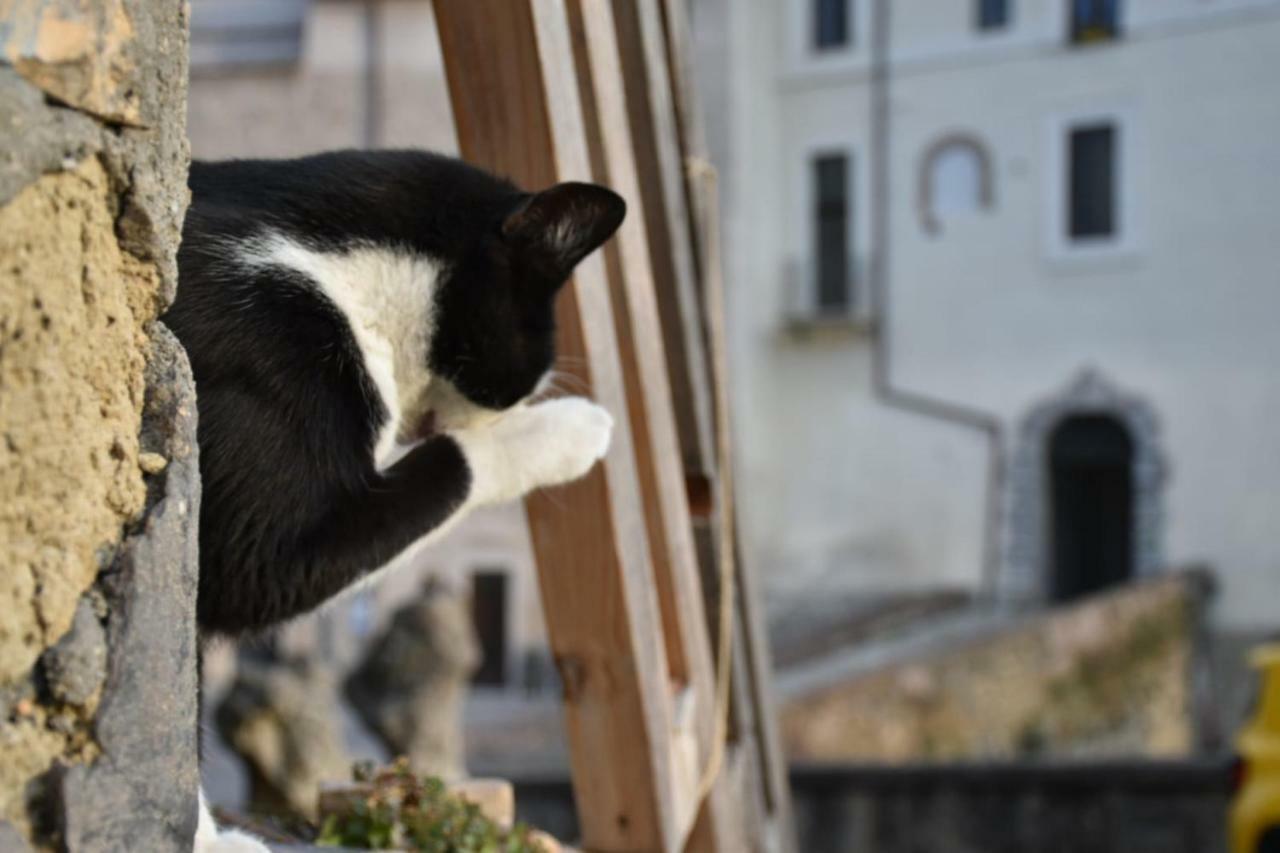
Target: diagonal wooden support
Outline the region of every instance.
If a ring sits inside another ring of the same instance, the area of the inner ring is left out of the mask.
[[[685,196],[685,170],[681,153],[678,121],[674,106],[659,3],[655,1],[612,0],[619,55],[626,88],[626,104],[645,213],[654,283],[657,292],[671,387],[675,398],[681,448],[692,491],[704,491],[715,470],[712,402],[696,280],[696,260],[690,238],[691,223]]]
[[[723,476],[711,521],[715,529],[728,523],[731,536],[709,535],[708,539],[732,548],[738,592],[734,650],[736,750],[749,752],[739,762],[755,766],[741,776],[745,787],[736,788],[738,807],[752,812],[762,831],[753,833],[756,849],[791,850],[796,846],[786,762],[781,745],[771,686],[771,658],[763,609],[753,574],[743,560],[736,532],[737,509],[732,480],[732,459],[719,459]],[[731,447],[729,399],[730,386],[728,344],[725,326],[725,288],[720,248],[718,188],[713,172],[706,169],[708,153],[693,73],[692,42],[687,4],[681,0],[661,0],[667,62],[683,160],[686,165],[686,200],[691,212],[689,238],[697,258],[703,323],[718,436],[722,447]]]
[[[695,529],[701,560],[709,620],[720,606],[719,579],[711,568],[719,563],[723,551],[728,550],[737,589],[733,648],[732,753],[730,761],[738,767],[730,796],[752,827],[753,850],[784,851],[796,848],[787,769],[782,749],[771,688],[771,659],[763,611],[752,573],[743,561],[736,532],[737,506],[733,487],[731,458],[722,458],[710,513],[696,522]],[[716,431],[725,456],[731,455],[727,340],[724,328],[724,285],[720,262],[714,181],[692,182],[696,207],[708,214],[698,231],[703,249],[703,276],[701,284],[706,320],[707,345],[715,394]]]
[[[768,655],[750,580],[735,552],[718,247],[706,184],[687,180],[686,165],[701,154],[678,0],[436,0],[436,17],[463,156],[536,189],[564,180],[595,180],[612,185],[632,207],[616,241],[582,264],[557,306],[560,352],[597,399],[618,417],[614,444],[606,461],[584,481],[526,502],[550,642],[562,675],[575,791],[585,847],[603,851],[783,851],[791,849],[785,778],[767,695]],[[730,568],[743,594],[733,602],[734,724],[730,750],[705,803],[698,803],[698,782],[715,748],[716,695],[708,621],[717,622],[716,571]]]
[[[630,216],[606,254],[623,370],[631,403],[631,419],[667,649],[673,681],[684,687],[676,720],[677,773],[689,777],[701,773],[710,759],[715,731],[715,673],[701,600],[702,594],[666,356],[659,343],[663,333],[653,282],[648,225],[628,117],[628,104],[611,5],[601,0],[569,0],[568,8],[594,175],[630,200]],[[686,850],[742,850],[736,830],[740,822],[723,781],[710,791]]]
[[[558,346],[568,363],[585,365],[580,376],[617,419],[614,444],[604,463],[582,481],[549,495],[529,498],[526,507],[536,554],[550,643],[562,674],[575,792],[585,846],[600,851],[680,850],[693,822],[698,743],[683,737],[683,730],[697,732],[698,690],[681,686],[709,666],[685,640],[695,636],[679,612],[671,565],[688,546],[663,512],[671,493],[670,476],[653,462],[670,457],[670,410],[662,411],[661,389],[639,376],[657,341],[634,338],[637,318],[643,335],[645,307],[628,277],[615,280],[623,304],[614,305],[601,255],[585,260],[557,304]],[[436,0],[436,14],[461,150],[466,158],[533,188],[593,178],[568,15],[563,0]],[[657,559],[668,587],[671,632],[664,631],[656,588],[651,532],[662,550]],[[630,228],[617,262],[622,268],[636,259],[634,225]],[[620,356],[616,318],[633,337]],[[674,686],[667,654],[670,647],[677,666]],[[641,483],[653,496],[646,514]],[[676,710],[693,702],[693,715]],[[633,392],[628,401],[628,369]]]

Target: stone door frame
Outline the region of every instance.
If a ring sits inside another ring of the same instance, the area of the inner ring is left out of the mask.
[[[1118,386],[1098,370],[1087,368],[1078,373],[1063,389],[1032,407],[1019,425],[1015,436],[1007,489],[1006,553],[997,587],[997,598],[1005,604],[1036,605],[1048,601],[1051,569],[1050,546],[1048,443],[1055,428],[1070,416],[1102,415],[1114,418],[1128,430],[1133,443],[1133,569],[1135,578],[1149,577],[1161,571],[1163,559],[1164,488],[1168,466],[1160,441],[1159,419],[1149,401]]]

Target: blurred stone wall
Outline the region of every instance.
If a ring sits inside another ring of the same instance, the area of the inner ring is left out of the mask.
[[[1094,758],[1117,756],[1177,757],[1191,754],[1197,743],[1193,679],[1206,585],[1199,573],[1182,573],[1096,596],[1074,605],[1029,617],[993,633],[846,679],[833,678],[826,686],[789,698],[782,709],[783,738],[788,757],[795,761],[903,762],[1057,757]]]
[[[1231,776],[1227,761],[1202,760],[1015,762],[991,764],[915,765],[901,767],[834,765],[792,767],[791,781],[798,832],[804,853],[1008,853],[1226,853]]]
[[[799,847],[805,853],[1024,853],[1225,853],[1228,838],[1226,822],[1232,782],[1229,761],[1213,759],[1162,761],[1141,760],[880,765],[826,763],[792,765],[789,776]],[[560,838],[576,838],[579,826],[568,774],[546,776],[513,778],[518,820],[547,829]]]
[[[0,848],[32,847],[78,850],[188,850],[196,816],[195,527],[199,496],[193,388],[185,354],[155,318],[172,299],[177,282],[175,255],[187,201],[185,115],[188,16],[184,3],[143,0],[0,0]]]

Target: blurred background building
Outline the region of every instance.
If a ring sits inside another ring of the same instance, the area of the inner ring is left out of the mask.
[[[1280,68],[1280,0],[690,0],[708,139],[720,174],[744,552],[766,590],[788,745],[794,758],[893,761],[1057,755],[1182,755],[1225,746],[1244,709],[1243,648],[1280,628],[1280,561],[1270,527],[1280,515],[1280,456],[1271,437],[1280,414],[1280,293],[1274,208],[1280,193],[1280,101],[1272,91]],[[338,147],[456,147],[429,0],[194,0],[189,130],[195,157],[285,156]],[[468,600],[482,651],[465,714],[470,768],[485,772],[564,771],[563,736],[523,512],[511,506],[476,516],[409,572],[287,628],[276,643],[349,671],[428,574],[450,579]],[[342,718],[351,752],[377,749],[350,713]],[[208,667],[213,696],[233,675],[230,653]]]
[[[1280,128],[1280,104],[1272,91],[1280,48],[1280,4],[1255,0],[1016,0],[939,3],[922,0],[696,1],[692,4],[710,141],[722,173],[745,539],[766,585],[778,656],[784,661],[825,653],[893,611],[930,632],[979,608],[991,617],[1059,604],[1191,565],[1205,566],[1218,584],[1208,621],[1219,647],[1218,688],[1230,692],[1241,645],[1277,628],[1280,558],[1267,530],[1280,513],[1280,454],[1272,450],[1272,422],[1280,411],[1274,201],[1280,194],[1280,160],[1271,142]]]

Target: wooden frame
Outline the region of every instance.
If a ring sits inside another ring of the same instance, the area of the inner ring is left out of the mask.
[[[716,372],[706,347],[723,345],[722,336],[710,335],[698,283],[701,220],[694,222],[684,167],[686,148],[674,110],[678,89],[669,72],[668,26],[672,12],[653,3],[597,0],[435,0],[436,16],[462,156],[535,189],[568,179],[608,183],[627,200],[631,211],[614,241],[581,264],[557,305],[558,347],[569,369],[618,420],[608,458],[583,481],[526,501],[550,643],[562,678],[575,794],[585,848],[602,851],[791,849],[789,831],[765,831],[760,822],[784,813],[785,789],[759,778],[772,759],[759,732],[773,732],[772,715],[759,701],[755,624],[740,607],[735,648],[741,688],[735,717],[748,719],[704,803],[696,795],[717,736],[715,666],[706,613],[707,580],[722,548],[700,561],[694,526],[708,530],[730,501],[707,501],[717,486],[716,423],[727,425],[727,414],[710,393]]]

